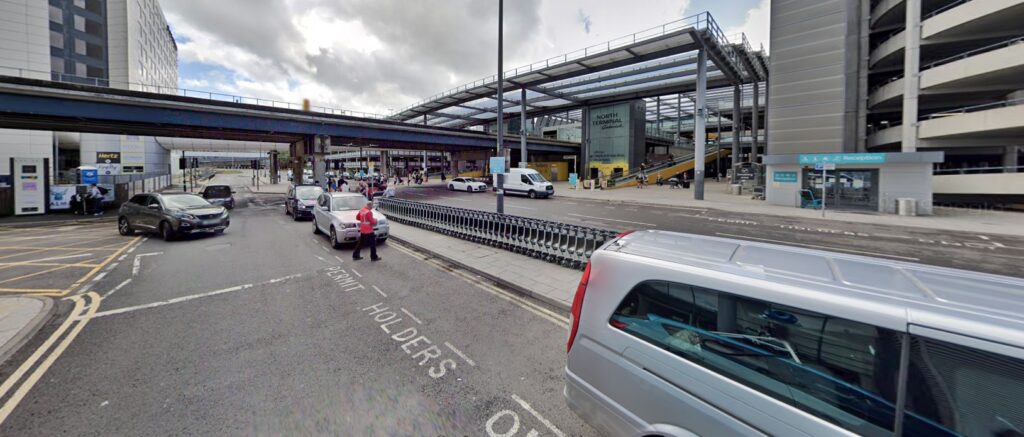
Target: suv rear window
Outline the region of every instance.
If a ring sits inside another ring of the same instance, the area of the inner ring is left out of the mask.
[[[231,197],[231,191],[230,187],[226,186],[212,186],[206,188],[206,193],[207,197],[214,198],[227,198]]]
[[[844,428],[864,435],[891,434],[895,420],[895,403],[902,333],[778,304],[741,297],[705,288],[664,281],[648,281],[637,285],[626,297],[611,317],[611,325],[650,344],[737,382]]]

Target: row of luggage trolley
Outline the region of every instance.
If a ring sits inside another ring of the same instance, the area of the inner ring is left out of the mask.
[[[391,198],[378,198],[377,208],[393,221],[414,226],[481,244],[499,248],[575,269],[583,270],[592,252],[617,235],[616,231],[516,216]]]

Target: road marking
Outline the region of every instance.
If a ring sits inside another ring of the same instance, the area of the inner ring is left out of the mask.
[[[330,250],[325,246],[320,246],[322,250],[323,249],[326,252],[330,252]]]
[[[132,279],[128,278],[111,290],[107,292],[101,296],[101,299],[105,299],[132,281]]]
[[[44,270],[16,277],[7,279],[0,281],[0,284],[6,283],[19,280],[24,279],[35,276],[52,272],[70,267],[70,265],[62,265],[49,269],[44,269]]]
[[[902,256],[873,252],[817,245],[770,239],[723,233],[716,233],[716,235],[743,239],[764,241],[769,242],[778,243],[786,245],[794,245],[827,250],[848,252],[853,253],[892,258],[913,261],[920,261],[920,258]]]
[[[511,205],[505,205],[506,207],[520,209],[532,210],[536,210],[536,208],[525,207],[521,206]]]
[[[982,235],[978,235],[979,238],[987,241],[991,239],[990,238],[986,236]]]
[[[17,262],[20,263],[27,263],[40,262],[60,260],[67,259],[84,257],[91,256],[93,253],[86,253],[82,254],[52,257],[32,260]]]
[[[133,277],[138,275],[141,269],[141,257],[150,256],[162,255],[164,252],[150,252],[152,253],[139,254],[135,256],[133,263],[132,275]],[[131,251],[129,249],[129,254]]]
[[[612,219],[603,217],[597,217],[591,216],[572,213],[568,213],[567,215],[592,219],[599,220],[604,220],[616,222],[628,223],[646,226],[657,227],[657,225],[648,223],[638,222],[633,221]]]
[[[97,272],[112,261],[115,257],[120,255],[129,247],[134,245],[133,249],[141,245],[140,237],[135,237],[132,241],[118,249],[92,270],[59,294],[66,295],[86,281]],[[141,241],[145,242],[145,239],[141,240]]]
[[[259,286],[271,284],[302,276],[302,274],[295,274],[277,278],[259,283],[252,283],[196,294],[140,305],[116,309],[98,313],[89,316],[89,318],[95,318],[126,313],[144,309],[153,308],[222,294],[248,289]]]
[[[342,258],[336,255],[333,257],[338,260],[338,262],[343,264],[344,262]]]
[[[376,286],[374,285],[370,286],[378,293],[384,297],[386,298],[387,296],[387,294],[386,294]]]
[[[106,276],[107,272],[105,271],[103,272],[102,272],[92,279],[92,282],[97,282],[101,280]]]
[[[361,278],[364,276],[358,272],[354,269],[351,269],[351,270],[353,273]]]
[[[565,437],[564,433],[561,431],[545,418],[543,417],[526,402],[516,394],[512,394],[513,399],[522,407],[533,415],[537,419],[552,431],[556,435],[560,437]]]
[[[410,317],[413,320],[419,324],[423,325],[423,322],[406,309],[404,308],[400,308],[400,310]],[[372,288],[376,288],[375,286]]]
[[[462,352],[462,351],[458,349],[451,344],[445,340],[444,345],[446,346],[470,365],[472,366],[476,366],[476,363]]]
[[[326,259],[322,257],[316,255],[314,256],[320,260],[321,261],[325,261],[326,263]]]
[[[2,424],[11,413],[56,360],[67,348],[87,323],[89,317],[81,320],[61,342],[25,380],[0,410],[0,424]],[[90,317],[95,314],[100,304],[100,297],[95,293],[90,293],[84,297],[78,296],[71,297],[75,302],[74,311],[55,333],[24,363],[18,369],[0,388],[0,397],[6,394],[17,380],[27,371],[70,325],[69,321],[81,319],[80,313],[85,309]],[[86,308],[85,304],[85,298],[89,298],[91,302]]]
[[[104,270],[107,272],[111,271],[119,265],[120,264],[116,262],[107,266]]]
[[[409,256],[426,262],[439,270],[456,276],[468,283],[473,285],[495,296],[525,309],[567,330],[569,329],[568,319],[563,315],[551,311],[510,292],[490,285],[483,282],[482,278],[470,275],[460,270],[452,269],[429,257],[424,256],[396,242],[390,242],[391,247]]]

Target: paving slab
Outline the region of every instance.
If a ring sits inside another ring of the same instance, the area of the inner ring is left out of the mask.
[[[28,341],[42,326],[49,317],[53,309],[53,302],[51,298],[30,296],[0,297],[0,363],[2,363]]]

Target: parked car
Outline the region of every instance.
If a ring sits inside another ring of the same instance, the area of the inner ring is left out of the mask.
[[[368,199],[357,193],[322,193],[318,198],[313,217],[313,230],[314,234],[326,233],[335,249],[346,243],[354,243],[359,237],[358,221],[356,219],[357,212],[366,205]],[[377,221],[374,231],[378,242],[385,242],[389,235],[389,225],[385,216],[378,211],[373,210],[374,217]]]
[[[1024,391],[1024,280],[961,270],[740,240],[658,231],[625,233],[593,252],[572,302],[564,394],[571,410],[606,435],[717,436],[748,435],[898,435],[911,436],[1018,435],[1024,421],[1017,404],[1004,402]]]
[[[293,220],[297,221],[302,218],[312,218],[316,201],[320,194],[324,192],[323,188],[317,185],[305,184],[294,185],[294,184],[289,187],[286,197],[285,205],[286,209],[286,215],[291,215]]]
[[[224,207],[211,204],[201,197],[193,194],[172,194],[150,193],[135,195],[121,206],[118,213],[118,229],[120,234],[126,236],[133,235],[137,232],[155,232],[160,234],[166,242],[183,235],[201,233],[222,233],[231,224],[228,210]]]
[[[487,190],[487,186],[484,182],[475,180],[476,179],[465,177],[456,177],[449,182],[448,189],[454,191],[479,192],[484,192]]]
[[[554,190],[553,185],[544,178],[540,173],[535,170],[527,168],[511,168],[508,173],[504,173],[503,189],[506,194],[520,194],[525,195],[531,198],[542,197],[546,198],[554,195]]]
[[[234,208],[235,204],[235,200],[233,196],[235,192],[229,185],[207,185],[199,195],[214,205],[220,205],[230,210]]]

